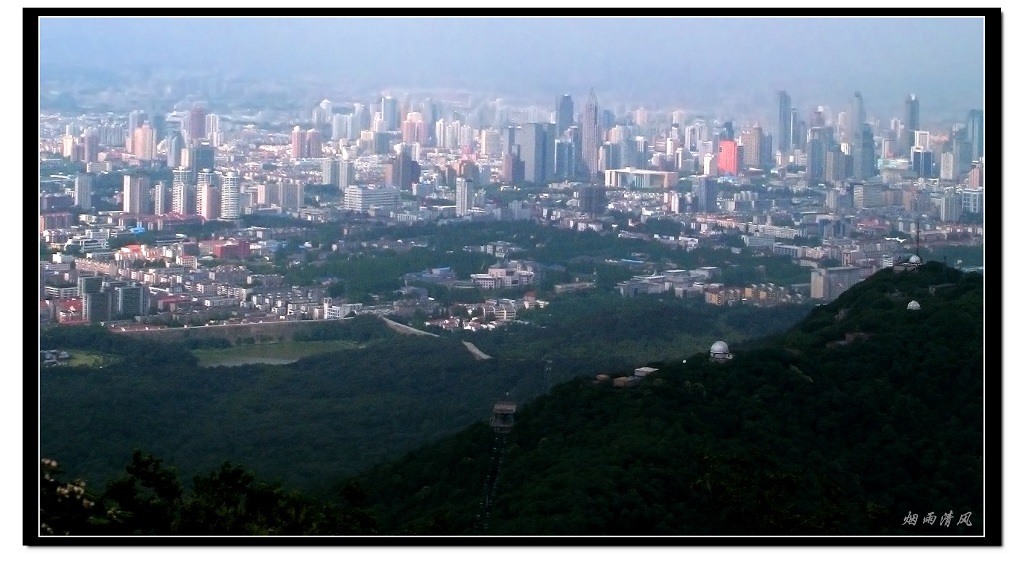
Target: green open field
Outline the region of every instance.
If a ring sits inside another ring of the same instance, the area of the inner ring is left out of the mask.
[[[291,362],[307,356],[336,351],[357,348],[357,344],[348,341],[335,340],[331,341],[311,341],[271,342],[220,349],[202,349],[192,350],[193,354],[199,358],[201,367],[232,366],[250,363],[270,363],[279,364]]]
[[[114,364],[120,360],[117,356],[100,353],[92,351],[84,351],[72,349],[66,349],[70,356],[66,364],[71,367],[99,367]]]

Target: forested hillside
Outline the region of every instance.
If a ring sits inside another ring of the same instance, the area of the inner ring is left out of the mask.
[[[858,285],[767,346],[735,353],[733,360],[717,364],[703,354],[668,363],[634,388],[618,388],[586,378],[567,383],[520,409],[513,431],[503,439],[483,424],[375,470],[358,480],[369,492],[383,532],[439,534],[929,534],[979,534],[983,528],[982,465],[983,306],[982,279],[929,263],[917,272],[894,273],[889,269]],[[950,526],[923,523],[928,511],[940,516],[950,510],[956,518]],[[909,512],[920,515],[920,525],[902,524]],[[972,525],[955,524],[968,511]],[[920,311],[906,309],[911,299],[919,301]]]

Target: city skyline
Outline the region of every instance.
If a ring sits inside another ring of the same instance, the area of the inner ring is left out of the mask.
[[[980,18],[826,18],[804,17],[764,18],[682,17],[644,18],[503,18],[499,17],[291,18],[40,18],[40,62],[44,75],[55,64],[82,69],[125,65],[231,75],[258,70],[266,77],[289,78],[312,75],[331,81],[373,88],[455,88],[501,92],[537,99],[568,92],[580,99],[592,88],[610,104],[629,99],[664,109],[673,104],[697,109],[714,104],[739,109],[753,105],[770,108],[777,90],[787,90],[796,105],[839,103],[855,91],[863,91],[868,113],[897,114],[909,92],[930,92],[923,105],[923,112],[957,114],[982,104],[984,21]],[[322,49],[325,38],[344,38],[336,51]],[[182,35],[211,38],[215,41],[180,41]],[[162,45],[160,49],[132,48],[148,42]],[[480,41],[481,37],[507,37],[509,41]]]

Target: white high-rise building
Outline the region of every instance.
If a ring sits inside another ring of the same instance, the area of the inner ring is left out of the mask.
[[[240,178],[237,171],[227,171],[221,178],[220,218],[226,220],[237,220],[240,216],[240,197],[241,193],[240,184]]]
[[[464,178],[456,178],[456,215],[460,217],[462,216],[466,216],[471,205],[471,198],[469,186]]]
[[[139,214],[144,214],[148,213],[149,203],[149,178],[146,176],[129,174],[124,176],[123,182],[123,210],[126,213]]]
[[[190,169],[186,167],[178,167],[172,171],[172,201],[171,208],[172,212],[183,215],[191,214],[190,196]]]

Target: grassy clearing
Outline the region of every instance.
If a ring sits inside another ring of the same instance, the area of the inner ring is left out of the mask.
[[[71,349],[66,349],[70,356],[66,364],[71,367],[98,367],[110,365],[119,362],[120,358],[116,356],[89,351],[83,351]]]
[[[332,341],[313,341],[271,342],[220,349],[199,349],[191,351],[199,358],[201,366],[216,366],[226,364],[238,364],[250,359],[256,362],[263,360],[279,360],[290,361],[317,354],[357,348],[357,344],[346,341],[336,340]]]

